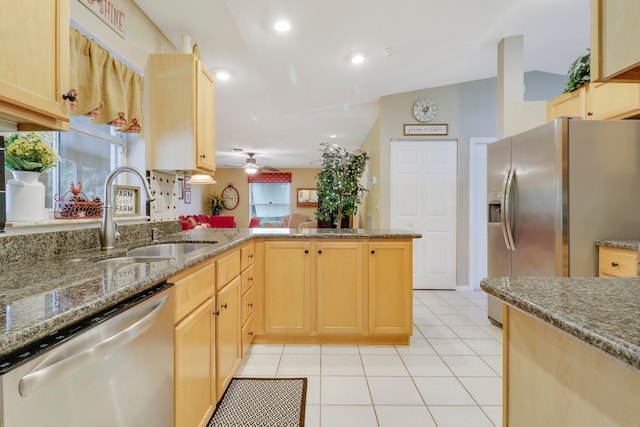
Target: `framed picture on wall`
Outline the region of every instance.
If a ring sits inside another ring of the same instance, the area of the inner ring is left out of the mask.
[[[314,188],[297,188],[297,207],[318,207],[318,199],[317,190]]]
[[[190,190],[191,188],[191,184],[188,182],[191,177],[192,176],[184,176],[184,189],[186,190]]]
[[[184,193],[184,203],[187,204],[191,204],[191,191],[189,190],[185,190]]]
[[[178,183],[177,193],[178,199],[183,199],[184,197],[184,178],[180,177],[179,177],[177,181]]]

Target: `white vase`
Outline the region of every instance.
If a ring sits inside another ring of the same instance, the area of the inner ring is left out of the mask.
[[[189,35],[182,35],[181,43],[179,51],[181,53],[192,53],[192,49],[191,38]]]
[[[39,181],[40,172],[27,171],[12,171],[14,179],[8,180],[6,191],[6,221],[8,222],[43,221],[45,216],[45,185]]]

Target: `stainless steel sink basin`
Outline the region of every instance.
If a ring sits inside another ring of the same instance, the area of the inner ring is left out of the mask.
[[[120,257],[110,258],[98,261],[96,262],[99,263],[115,262],[120,263],[148,263],[165,261],[173,259],[173,257],[163,256],[124,256]]]
[[[166,244],[151,245],[129,250],[127,253],[127,257],[158,257],[175,258],[191,254],[197,251],[203,251],[211,247],[211,244],[207,243],[168,243]]]

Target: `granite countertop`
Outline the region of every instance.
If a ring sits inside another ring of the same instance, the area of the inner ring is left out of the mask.
[[[595,242],[596,246],[600,246],[617,248],[634,250],[639,251],[640,249],[640,240],[597,240]]]
[[[378,239],[407,239],[420,238],[421,234],[397,230],[333,229],[255,229],[198,229],[167,235],[157,243],[178,242],[209,243],[210,247],[186,256],[154,263],[120,263],[116,261],[95,262],[124,255],[126,250],[150,244],[149,240],[132,242],[128,246],[106,251],[94,249],[35,260],[27,260],[0,266],[0,302],[4,309],[0,315],[0,359],[24,347],[65,327],[140,293],[184,270],[254,238],[351,239],[373,238]]]
[[[640,316],[638,310],[640,306],[640,278],[611,278],[577,277],[570,278],[554,277],[522,278],[491,278],[481,280],[481,288],[510,305],[532,316],[561,330],[627,364],[636,369],[640,369]]]

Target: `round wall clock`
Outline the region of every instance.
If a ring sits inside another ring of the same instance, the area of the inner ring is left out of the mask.
[[[230,184],[223,190],[221,195],[222,197],[222,204],[225,209],[229,210],[233,210],[238,206],[239,200],[239,194],[236,188]]]
[[[416,119],[420,122],[425,123],[430,121],[434,119],[437,113],[437,106],[431,99],[427,98],[422,98],[417,101],[414,105],[413,110],[413,114]]]

